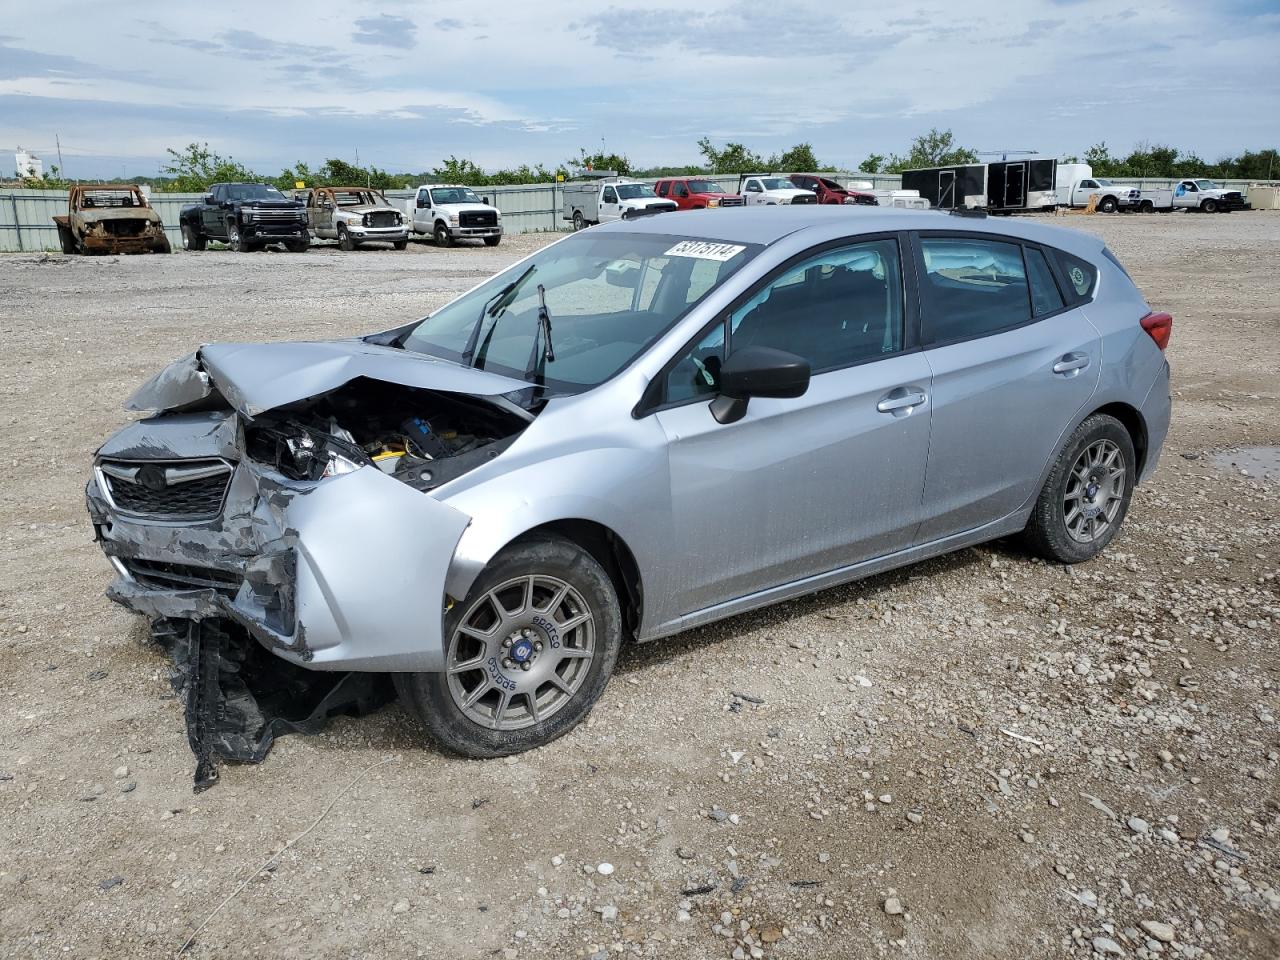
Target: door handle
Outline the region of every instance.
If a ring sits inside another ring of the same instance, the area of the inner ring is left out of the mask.
[[[924,392],[915,388],[896,388],[878,402],[877,407],[878,412],[895,414],[902,413],[910,413],[913,408],[924,403],[928,396]]]
[[[1071,375],[1088,367],[1090,360],[1087,354],[1068,353],[1061,358],[1052,366],[1053,373],[1063,375]]]

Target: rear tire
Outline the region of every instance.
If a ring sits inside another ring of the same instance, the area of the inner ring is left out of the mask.
[[[63,254],[72,255],[77,252],[75,237],[71,230],[67,227],[59,224],[57,230],[61,249]]]
[[[1154,205],[1153,201],[1147,200],[1142,200],[1139,205],[1139,212],[1149,214],[1154,212]]]
[[[1126,428],[1116,418],[1100,413],[1089,416],[1071,434],[1049,474],[1024,533],[1024,539],[1030,549],[1047,559],[1066,564],[1074,564],[1094,558],[1115,538],[1128,511],[1136,478],[1137,464],[1132,440]]]
[[[574,231],[580,231],[585,229],[586,224],[584,216],[580,210],[575,210],[573,214],[572,221]]]
[[[192,251],[204,251],[208,242],[202,234],[197,233],[193,227],[188,224],[184,224],[181,229],[184,249]]]
[[[466,599],[450,608],[443,621],[447,673],[395,673],[394,678],[403,706],[421,720],[431,738],[445,749],[474,759],[505,756],[542,746],[563,735],[584,719],[606,686],[615,664],[622,637],[621,611],[609,575],[592,556],[572,542],[556,537],[537,537],[518,542],[502,551],[479,576]],[[588,618],[565,630],[561,625],[584,616]]]

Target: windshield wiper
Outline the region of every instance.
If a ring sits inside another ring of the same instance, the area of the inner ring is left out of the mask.
[[[540,283],[537,287],[539,301],[538,316],[538,326],[532,345],[530,358],[525,371],[526,380],[530,375],[536,374],[536,383],[543,386],[545,379],[545,363],[556,361],[552,340],[552,329],[550,313],[546,305],[544,286]],[[541,337],[543,348],[539,354],[539,334]]]
[[[513,299],[518,289],[537,268],[531,264],[519,277],[499,290],[482,305],[482,309],[463,349],[460,359],[465,366],[472,366],[472,359],[477,353],[477,345],[482,327],[486,316],[495,318],[478,353],[477,366],[483,366],[483,360],[497,324],[497,319],[499,315]]]

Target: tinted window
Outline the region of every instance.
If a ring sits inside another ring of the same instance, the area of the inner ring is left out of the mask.
[[[927,340],[937,343],[948,342],[978,337],[1025,323],[1031,318],[1029,292],[1020,245],[982,239],[925,237],[921,241],[925,272],[921,285],[922,310]]]
[[[688,196],[688,190],[684,184],[678,182],[673,185],[672,195],[678,197],[684,197]]]
[[[902,286],[897,241],[882,240],[831,249],[791,266],[732,314],[730,339],[733,350],[749,345],[769,346],[808,358],[815,373],[858,362],[902,349]]]
[[[618,203],[618,198],[616,192],[612,187],[608,187],[604,190],[603,197],[604,202],[609,203]]]
[[[1027,246],[1024,250],[1034,315],[1039,316],[1062,309],[1065,305],[1045,256],[1039,249]]]
[[[667,195],[670,184],[664,180],[657,186],[657,194],[662,197],[666,197]]]
[[[1068,302],[1075,304],[1087,301],[1092,298],[1097,278],[1097,270],[1092,264],[1059,250],[1054,250],[1066,283],[1064,290]]]

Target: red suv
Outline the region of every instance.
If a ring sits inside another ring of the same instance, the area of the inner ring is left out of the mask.
[[[873,194],[857,191],[851,191],[832,179],[818,174],[789,174],[788,179],[798,187],[813,191],[817,196],[818,204],[845,204],[878,205],[878,200]]]
[[[659,180],[654,187],[659,197],[674,200],[679,210],[744,206],[744,201],[741,195],[728,193],[718,184],[705,178],[676,178]]]

